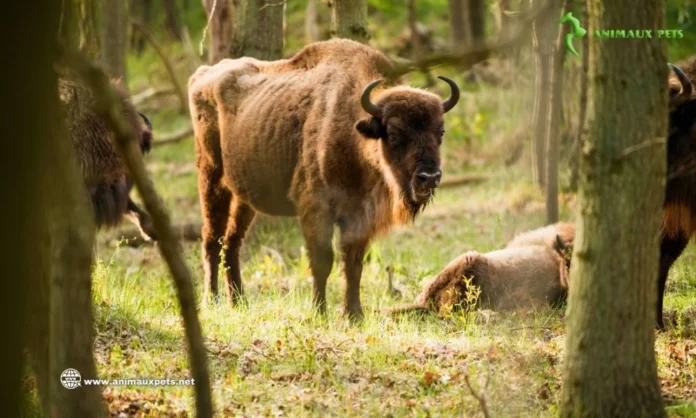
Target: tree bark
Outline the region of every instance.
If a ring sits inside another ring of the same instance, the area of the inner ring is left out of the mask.
[[[131,0],[130,16],[133,21],[141,22],[146,26],[150,25],[152,7],[151,0]],[[145,45],[145,38],[139,31],[131,31],[131,46],[138,56],[143,52]]]
[[[307,8],[305,14],[305,37],[307,43],[311,43],[319,41],[320,39],[318,24],[317,0],[308,0],[307,4]]]
[[[571,270],[565,358],[563,372],[562,417],[665,417],[658,379],[654,349],[654,329],[656,286],[655,276],[658,269],[659,244],[666,164],[665,145],[627,154],[622,152],[632,146],[664,137],[667,131],[667,105],[666,82],[668,72],[665,41],[658,39],[630,39],[620,42],[590,42],[588,134],[583,140],[578,201],[580,217]],[[588,33],[598,28],[636,28],[656,30],[665,26],[664,2],[659,0],[619,0],[611,2],[589,0]]]
[[[114,78],[119,78],[123,80],[123,86],[127,89],[127,83],[126,62],[125,58],[126,50],[126,27],[127,17],[126,4],[124,0],[102,0],[102,19],[101,44],[103,45],[102,58],[107,74]]]
[[[210,64],[214,64],[225,58],[229,58],[230,49],[233,33],[233,27],[235,11],[232,4],[232,0],[202,0],[209,22],[209,53],[208,53]]]
[[[164,0],[164,5],[166,20],[166,27],[172,38],[180,42],[183,40],[182,35],[182,29],[181,20],[177,6],[175,0]]]
[[[83,52],[94,58],[98,58],[100,53],[99,34],[97,27],[98,16],[99,14],[98,0],[62,0],[61,5],[60,24],[58,32],[63,42],[69,45],[76,45]]]
[[[582,61],[582,68],[580,74],[580,91],[578,119],[578,127],[574,137],[570,152],[570,173],[569,188],[574,191],[577,190],[579,179],[580,149],[580,145],[585,128],[585,122],[587,110],[587,100],[589,61],[589,34],[582,38],[582,53],[581,57]],[[583,6],[583,22],[588,22],[589,18],[588,7],[586,3]]]
[[[45,100],[45,93],[52,88],[55,36],[58,29],[61,4],[52,0],[45,0],[33,3],[31,19],[26,19],[26,9],[21,7],[8,7],[3,15],[2,38],[7,40],[4,53],[13,58],[13,64],[7,66],[2,86],[7,102],[12,104],[12,112],[3,112],[1,117],[6,136],[13,139],[5,142],[0,180],[0,194],[13,197],[2,207],[2,218],[7,219],[5,235],[9,237],[22,237],[7,243],[0,254],[3,273],[8,279],[4,283],[2,310],[2,334],[5,340],[3,359],[4,373],[3,416],[22,417],[20,412],[22,396],[20,380],[25,364],[24,345],[29,346],[30,362],[34,368],[44,411],[48,411],[46,386],[48,382],[48,345],[40,352],[47,355],[37,358],[31,326],[40,318],[48,319],[48,314],[33,310],[47,282],[48,243],[43,209],[46,203],[40,183],[47,158],[44,142],[54,134],[49,124],[48,114],[53,110]]]
[[[234,58],[245,56],[252,57],[262,60],[276,60],[282,58],[283,52],[283,28],[284,2],[279,0],[238,0],[235,29],[230,55]]]
[[[367,27],[367,0],[333,0],[331,4],[332,10],[332,19],[331,23],[332,31],[332,37],[351,39],[363,43],[367,43],[370,37]]]

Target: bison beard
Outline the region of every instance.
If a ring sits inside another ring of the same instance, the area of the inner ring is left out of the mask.
[[[676,66],[670,65],[674,74],[670,81],[670,105],[669,128],[667,146],[667,179],[664,204],[660,251],[660,263],[658,279],[658,291],[656,309],[656,325],[659,330],[664,330],[663,307],[664,293],[670,268],[683,252],[689,241],[696,233],[696,100],[692,83],[696,76],[696,57],[692,57]]]
[[[107,125],[94,111],[94,98],[89,90],[81,84],[64,75],[59,80],[59,94],[63,107],[65,118],[83,177],[84,183],[91,200],[96,223],[98,227],[108,227],[117,225],[125,215],[137,225],[146,239],[157,239],[156,234],[152,226],[149,216],[130,199],[129,194],[132,187],[132,183],[112,143],[112,134]],[[140,141],[140,147],[144,155],[150,150],[152,139],[152,126],[150,120],[143,114],[136,111],[125,92],[116,80],[111,83],[119,94],[123,110],[122,115],[128,123],[131,123]]]
[[[475,285],[480,291],[479,299],[483,306],[498,310],[533,307],[545,304],[555,306],[561,304],[567,297],[568,283],[567,279],[575,231],[572,224],[558,223],[519,235],[503,249],[483,254],[472,251],[463,254],[451,262],[435,277],[427,284],[417,298],[415,304],[386,310],[388,314],[395,315],[411,311],[421,311],[436,312],[442,315],[464,308],[469,308],[467,295],[471,290],[468,285]]]
[[[450,85],[451,97],[445,100],[425,91],[401,85],[400,81],[380,82],[391,67],[390,61],[382,54],[364,45],[349,40],[333,40],[309,45],[289,59],[269,62],[248,58],[222,61],[214,66],[202,66],[189,78],[189,97],[196,147],[200,199],[204,223],[202,231],[206,297],[218,298],[218,267],[224,250],[228,302],[236,303],[243,293],[240,274],[239,253],[245,234],[258,212],[276,216],[299,216],[312,271],[314,304],[324,313],[326,309],[326,281],[331,271],[334,257],[332,246],[333,227],[338,224],[347,285],[343,309],[352,318],[363,317],[359,289],[364,255],[371,239],[396,224],[409,224],[431,199],[441,177],[439,150],[443,134],[443,115],[457,104],[459,90],[452,80],[440,77]]]

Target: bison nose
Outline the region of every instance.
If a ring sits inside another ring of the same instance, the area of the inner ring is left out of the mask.
[[[416,179],[420,187],[432,189],[438,187],[441,177],[442,171],[438,170],[434,172],[427,172],[423,171],[416,173]]]

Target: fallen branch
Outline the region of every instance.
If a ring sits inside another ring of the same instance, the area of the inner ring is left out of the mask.
[[[126,245],[134,248],[144,246],[152,245],[154,241],[150,241],[143,238],[139,229],[135,228],[124,230],[119,230],[109,238],[109,241],[123,242]],[[173,232],[176,238],[180,241],[197,242],[201,237],[202,224],[198,223],[187,223],[184,224],[172,226]]]
[[[170,88],[162,88],[158,89],[151,87],[139,93],[132,96],[132,102],[136,107],[153,98],[163,95],[172,94],[176,93],[174,89]]]
[[[476,64],[490,58],[495,53],[518,47],[527,32],[532,30],[531,23],[545,13],[549,12],[551,1],[528,12],[520,12],[521,20],[519,24],[521,28],[502,39],[495,41],[482,43],[466,49],[440,52],[414,61],[398,59],[393,59],[393,68],[385,75],[392,80],[413,71],[426,71],[434,67],[444,65],[455,66],[460,70],[468,70]]]
[[[131,23],[134,28],[141,32],[142,35],[148,40],[162,60],[171,79],[175,91],[180,101],[180,109],[181,113],[185,113],[188,109],[188,97],[185,89],[177,77],[173,64],[166,55],[162,47],[153,34],[146,28],[144,24],[134,19],[131,19]]]
[[[440,189],[447,188],[455,187],[463,185],[479,183],[488,180],[492,178],[492,176],[487,174],[473,174],[469,175],[465,175],[449,179],[442,181],[439,187]]]
[[[489,358],[487,373],[485,381],[482,389],[478,391],[474,389],[470,381],[470,378],[468,374],[464,375],[465,382],[471,394],[478,402],[485,418],[490,418],[490,413],[488,408],[486,396],[485,392],[488,388],[490,381],[490,360]]]
[[[102,69],[89,60],[83,53],[63,48],[61,56],[62,64],[73,70],[92,90],[96,101],[95,108],[98,115],[104,119],[115,135],[114,142],[151,217],[156,231],[160,239],[158,247],[170,270],[176,289],[189,350],[191,372],[195,382],[194,388],[196,400],[196,417],[209,418],[213,416],[213,409],[210,380],[207,363],[206,350],[203,341],[201,325],[197,313],[192,275],[183,257],[181,246],[174,232],[167,209],[155,189],[146,171],[142,155],[131,126],[123,120],[119,98],[110,84],[109,79]]]
[[[153,147],[175,143],[180,142],[180,141],[189,137],[193,134],[193,127],[188,126],[170,134],[158,137],[153,143]]]

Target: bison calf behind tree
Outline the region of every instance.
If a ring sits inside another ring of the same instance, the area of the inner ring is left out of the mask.
[[[568,276],[573,241],[575,236],[574,225],[566,223],[558,223],[519,235],[503,249],[483,254],[472,251],[463,254],[451,262],[435,277],[427,284],[417,298],[415,304],[386,310],[393,315],[413,311],[434,311],[441,315],[477,304],[497,310],[534,307],[542,305],[558,305],[566,300],[568,288]]]
[[[83,85],[64,75],[59,80],[59,94],[67,127],[72,140],[76,155],[83,177],[85,186],[91,200],[96,223],[98,227],[116,226],[125,215],[138,225],[144,237],[151,239],[157,238],[148,215],[129,198],[132,183],[112,141],[113,134],[108,128],[106,122],[94,111],[95,101],[91,91]],[[150,150],[152,139],[152,126],[148,118],[137,111],[130,101],[127,94],[115,80],[111,82],[121,98],[122,116],[126,122],[131,124],[140,141],[140,147],[144,155]]]
[[[458,86],[451,80],[441,77],[451,88],[451,96],[444,101],[432,93],[402,85],[398,79],[382,83],[392,65],[385,55],[364,45],[348,40],[332,40],[309,45],[289,59],[267,62],[249,58],[222,61],[213,66],[202,66],[189,78],[189,98],[195,137],[200,199],[204,223],[202,233],[206,291],[218,296],[218,268],[223,247],[228,298],[233,304],[242,294],[239,254],[242,241],[257,212],[278,216],[299,216],[314,281],[313,294],[315,305],[324,313],[326,308],[326,282],[333,265],[332,237],[334,225],[338,226],[347,283],[343,309],[352,318],[363,317],[359,291],[364,256],[370,240],[393,225],[410,223],[432,198],[440,180],[440,147],[444,132],[443,115],[455,106],[459,98]]]
[[[669,126],[667,145],[667,176],[661,237],[656,324],[658,329],[664,329],[663,310],[664,293],[670,268],[683,252],[691,238],[696,234],[696,100],[693,85],[696,79],[696,56],[677,65],[670,65],[675,74],[670,81],[670,103]]]

